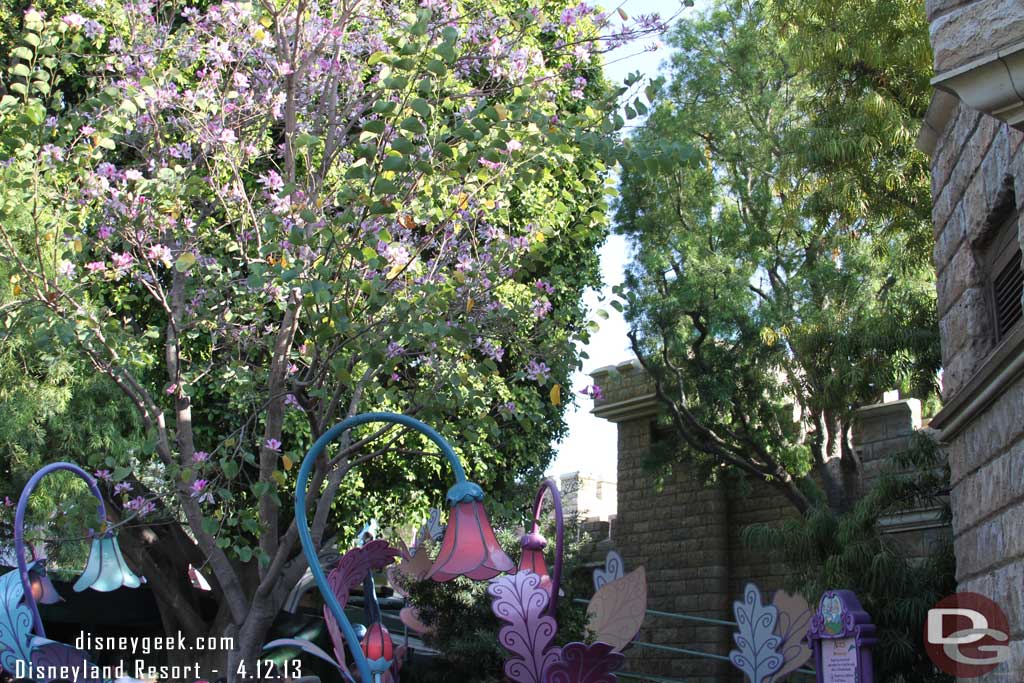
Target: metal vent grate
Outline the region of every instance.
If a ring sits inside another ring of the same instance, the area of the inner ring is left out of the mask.
[[[992,279],[992,291],[997,334],[1000,339],[1022,318],[1022,294],[1024,294],[1024,271],[1022,271],[1022,251],[1018,248],[1015,254]]]

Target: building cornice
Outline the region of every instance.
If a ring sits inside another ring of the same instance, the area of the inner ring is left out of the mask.
[[[600,418],[616,423],[657,416],[661,412],[662,408],[653,387],[639,393],[629,393],[627,397],[617,399],[616,394],[622,393],[614,386],[624,378],[640,376],[647,377],[646,372],[638,360],[633,359],[616,365],[602,367],[592,372],[591,376],[597,385],[606,387],[607,398],[596,401],[591,413]]]
[[[991,115],[1020,130],[1024,130],[1024,41],[996,51],[959,67],[935,76],[931,82],[935,88],[951,93],[971,108]]]
[[[930,426],[941,431],[941,440],[948,442],[954,438],[1003,394],[1010,385],[1024,375],[1024,324],[1018,324],[1000,343],[974,375],[959,391],[947,400],[942,410],[932,419]]]
[[[957,98],[949,92],[938,90],[933,93],[931,101],[927,110],[923,124],[917,139],[916,145],[919,150],[931,157],[944,130],[956,109]]]

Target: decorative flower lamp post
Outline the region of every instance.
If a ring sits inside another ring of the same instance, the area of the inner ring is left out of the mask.
[[[550,616],[554,616],[556,612],[563,556],[564,529],[563,512],[560,494],[553,479],[545,479],[541,484],[536,495],[533,510],[533,524],[532,531],[522,537],[520,543],[522,550],[517,571],[529,571],[541,576],[541,586],[549,591],[550,597],[546,611]],[[555,515],[556,541],[553,568],[549,575],[544,553],[548,541],[539,531],[541,509],[545,496],[549,496],[552,501]]]
[[[55,602],[59,597],[46,575],[44,559],[36,559],[30,563],[26,562],[26,546],[24,538],[24,522],[31,493],[45,476],[59,470],[69,471],[84,480],[98,503],[97,508],[101,532],[92,534],[92,544],[86,569],[73,588],[77,593],[89,588],[104,592],[123,587],[138,587],[144,581],[126,565],[112,530],[108,530],[105,505],[95,479],[82,469],[72,463],[58,462],[43,467],[32,476],[22,491],[15,512],[14,542],[18,569],[0,577],[0,669],[12,672],[18,660],[29,664],[58,657],[65,662],[84,657],[83,653],[62,644],[47,640],[37,604]]]
[[[423,434],[436,444],[451,465],[456,482],[449,490],[446,497],[452,510],[439,554],[428,575],[436,581],[446,581],[461,575],[476,580],[486,580],[514,569],[514,564],[498,543],[482,503],[484,496],[482,489],[474,483],[467,481],[463,468],[455,452],[442,436],[424,423],[408,416],[391,413],[367,413],[348,418],[330,429],[315,442],[304,458],[298,474],[295,509],[298,533],[310,570],[331,613],[342,630],[359,673],[360,683],[376,683],[382,672],[382,660],[389,658],[394,651],[390,637],[383,628],[371,635],[368,631],[363,645],[337,598],[320,564],[310,531],[306,510],[306,490],[314,464],[327,446],[353,427],[376,422],[396,424],[411,428]]]

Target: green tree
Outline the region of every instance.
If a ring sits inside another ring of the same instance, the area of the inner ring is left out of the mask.
[[[625,280],[633,349],[654,379],[684,454],[711,480],[739,470],[776,487],[803,513],[817,498],[806,477],[814,467],[821,473],[829,505],[843,510],[858,491],[860,466],[850,441],[852,411],[880,399],[892,387],[926,399],[934,394],[939,359],[931,267],[919,246],[929,231],[927,215],[905,208],[896,217],[883,201],[850,201],[834,196],[834,183],[844,183],[864,166],[881,178],[908,165],[900,153],[887,147],[837,174],[814,160],[846,135],[841,129],[828,129],[818,79],[798,63],[758,2],[723,1],[697,19],[680,22],[669,38],[674,48],[671,82],[650,117],[631,140],[635,153],[673,139],[703,152],[702,162],[668,170],[627,169],[622,178],[622,197],[615,214],[619,231],[633,238],[637,253]],[[849,182],[861,198],[878,189]],[[678,456],[662,452],[663,463]]]
[[[923,641],[927,612],[943,597],[956,591],[955,564],[951,536],[937,538],[925,557],[910,558],[896,540],[881,531],[879,521],[887,515],[925,508],[938,511],[945,522],[951,520],[948,502],[949,472],[936,443],[928,433],[918,432],[905,450],[896,453],[875,487],[846,513],[839,514],[820,506],[809,515],[777,526],[753,525],[743,531],[743,542],[786,563],[791,570],[787,588],[801,592],[813,603],[825,590],[840,586],[854,591],[878,628],[878,642],[873,652],[878,683],[951,683],[953,677],[937,672],[927,655]]]
[[[411,413],[441,428],[467,458],[470,475],[489,489],[540,473],[562,424],[558,387],[577,363],[573,344],[588,337],[580,295],[597,277],[595,249],[605,234],[605,153],[618,122],[598,73],[602,34],[617,41],[650,29],[642,25],[609,37],[607,19],[586,5],[469,2],[331,3],[315,6],[301,0],[279,4],[224,3],[202,8],[96,2],[59,17],[28,9],[0,93],[0,252],[12,286],[5,328],[17,327],[51,356],[66,348],[119,390],[147,434],[140,450],[82,452],[89,465],[109,473],[108,493],[116,522],[146,516],[152,523],[122,532],[124,552],[150,581],[169,632],[234,635],[237,649],[217,665],[234,680],[238,663],[254,659],[281,604],[304,569],[290,506],[296,463],[314,439],[340,419],[370,409]],[[449,475],[417,437],[384,429],[348,437],[314,469],[311,498],[314,542],[346,536],[373,510],[387,522],[439,499]],[[204,612],[186,577],[187,564],[206,567],[215,586],[216,612]]]

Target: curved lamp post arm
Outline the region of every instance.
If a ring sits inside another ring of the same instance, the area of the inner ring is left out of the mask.
[[[359,639],[330,586],[321,566],[311,535],[306,512],[306,491],[314,463],[329,444],[351,428],[369,423],[380,422],[402,425],[419,431],[435,443],[452,467],[457,484],[466,483],[465,472],[454,450],[440,434],[424,423],[412,417],[393,413],[377,412],[357,415],[344,420],[327,431],[310,448],[303,460],[298,475],[295,508],[296,525],[303,550],[309,564],[309,568],[333,616],[343,631],[363,683],[369,683],[373,681],[367,660],[359,645]]]
[[[106,509],[96,480],[84,470],[76,465],[64,462],[59,462],[44,466],[32,476],[23,489],[19,498],[16,510],[14,528],[14,541],[19,573],[27,603],[29,604],[33,617],[33,630],[39,637],[45,637],[45,632],[35,599],[32,594],[31,583],[25,558],[24,527],[24,519],[31,493],[46,475],[59,470],[69,471],[85,481],[98,503],[97,509],[101,524],[101,528],[105,528],[107,523]]]
[[[548,478],[542,482],[535,498],[533,516],[533,534],[539,533],[539,525],[541,509],[545,494],[550,495],[554,507],[556,531],[556,546],[554,552],[554,562],[551,574],[552,590],[548,610],[549,614],[554,616],[556,611],[563,557],[564,528],[563,513],[560,493],[553,479]]]

